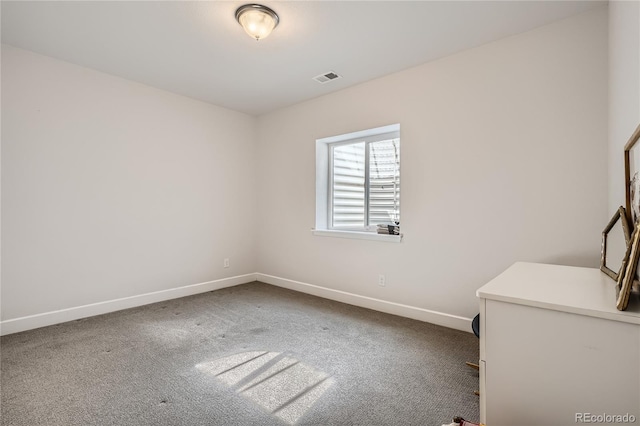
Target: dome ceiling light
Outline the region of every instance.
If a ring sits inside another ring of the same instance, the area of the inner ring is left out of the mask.
[[[279,23],[279,16],[271,9],[265,6],[257,4],[247,4],[238,8],[235,13],[236,20],[252,38],[259,40],[267,37],[271,32]]]

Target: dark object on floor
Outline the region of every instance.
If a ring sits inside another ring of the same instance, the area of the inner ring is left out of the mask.
[[[479,338],[479,334],[480,330],[479,331],[480,323],[480,314],[477,314],[472,321],[472,329],[475,335],[475,336]],[[479,370],[479,365],[474,363],[468,362],[466,362],[467,365],[477,370]]]
[[[461,417],[454,417],[453,420],[453,422],[458,424],[460,426],[480,426],[482,425],[477,423],[471,422],[466,420]]]
[[[472,329],[476,337],[480,338],[480,314],[477,314],[472,321]],[[468,362],[466,362],[467,365],[477,370],[479,370],[479,365],[474,363]],[[475,390],[474,393],[475,395],[480,396],[479,391]]]
[[[477,314],[472,321],[472,329],[475,335],[479,338],[480,336],[480,314]]]

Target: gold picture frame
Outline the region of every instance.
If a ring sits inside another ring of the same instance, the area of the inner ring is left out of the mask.
[[[640,194],[636,194],[632,194],[632,188],[631,187],[636,170],[634,172],[634,176],[632,176],[631,165],[631,151],[640,138],[640,124],[638,126],[627,143],[625,144],[624,151],[625,182],[625,202],[627,218],[630,225],[635,227],[635,225],[639,218],[634,215],[633,204],[639,202]],[[631,196],[635,195],[635,198]]]
[[[600,270],[617,282],[619,277],[619,272],[616,272],[610,269],[607,264],[607,251],[608,235],[618,222],[620,222],[624,236],[625,244],[627,248],[630,246],[631,235],[626,213],[624,207],[620,206],[603,231],[602,234],[601,257]],[[621,271],[625,268],[623,267]]]
[[[628,247],[622,267],[617,281],[618,283],[619,291],[616,304],[616,308],[621,311],[627,308],[631,291],[634,281],[640,257],[640,222],[635,228],[631,239],[631,243]]]
[[[635,146],[640,139],[640,123],[624,146],[625,199],[626,211],[626,215],[629,227],[634,229],[634,235],[638,230],[638,225],[640,225],[640,172],[635,170],[637,161],[632,162],[632,158],[636,160],[635,156],[632,157],[632,152]],[[634,284],[640,284],[638,280],[638,265],[640,262],[632,256],[632,251],[634,238],[632,235],[630,244],[628,244],[622,267],[618,275],[618,289],[620,292],[617,303],[617,307],[622,310],[626,309],[631,288]],[[640,256],[639,252],[640,248],[636,251],[636,256]]]

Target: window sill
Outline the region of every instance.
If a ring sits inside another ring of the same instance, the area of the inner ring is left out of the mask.
[[[370,232],[347,231],[329,230],[316,230],[312,230],[313,235],[319,236],[343,238],[352,239],[371,240],[387,242],[400,243],[402,240],[403,235],[387,235]]]

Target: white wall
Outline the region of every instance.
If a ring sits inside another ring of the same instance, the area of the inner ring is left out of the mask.
[[[620,205],[625,206],[624,157],[624,146],[640,122],[640,1],[609,1],[609,132],[608,136],[609,146],[609,213],[611,216]],[[635,148],[634,153],[638,154],[639,150]]]
[[[597,267],[599,261],[600,235],[607,218],[607,9],[601,8],[569,19],[259,117],[259,162],[258,271],[265,274],[434,311],[471,318],[479,311],[475,290],[517,260]],[[310,231],[315,222],[315,139],[391,124],[401,124],[402,244],[314,236]],[[387,287],[376,285],[379,273],[386,273]]]
[[[7,320],[255,272],[255,118],[26,51],[2,45],[2,320]],[[231,259],[231,268],[223,269],[224,257]]]
[[[228,283],[250,280],[254,272],[410,306],[470,318],[477,312],[476,289],[517,260],[598,266],[600,233],[607,220],[607,41],[607,11],[601,9],[269,114],[258,119],[8,46],[2,48],[2,328],[16,319],[105,302],[110,311],[109,301],[166,291],[177,287],[211,281]],[[395,123],[402,124],[402,244],[312,236],[315,220],[315,139]],[[386,273],[387,287],[376,286],[379,273]],[[231,258],[231,269],[222,269],[222,258]]]

